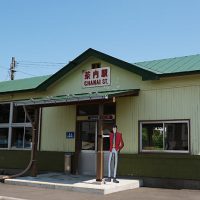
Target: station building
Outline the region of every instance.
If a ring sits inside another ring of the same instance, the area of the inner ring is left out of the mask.
[[[125,176],[157,178],[200,180],[200,174],[200,55],[196,55],[135,63],[129,63],[92,49],[88,49],[53,75],[36,77],[10,81],[0,82],[0,169],[24,169],[29,163],[32,145],[32,124],[23,109],[23,105],[27,106],[30,116],[33,114],[35,106],[39,108],[38,117],[38,125],[37,166],[39,171],[64,171],[64,154],[69,153],[75,155],[71,170],[77,174],[96,175],[97,162],[99,119],[102,123],[104,160],[104,175],[107,176],[107,166],[109,143],[109,134],[114,123],[118,125],[118,130],[122,133],[125,146],[119,155],[118,175]]]

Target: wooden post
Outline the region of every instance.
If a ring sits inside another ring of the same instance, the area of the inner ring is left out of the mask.
[[[39,113],[39,109],[37,108],[35,108],[34,113],[34,120],[32,126],[32,142],[33,154],[33,158],[31,170],[31,175],[32,177],[36,177],[37,175],[38,170],[37,167],[37,152],[38,136],[38,123],[39,117],[38,119]]]
[[[96,164],[97,162],[96,173],[96,181],[100,181],[101,182],[104,176],[104,161],[103,144],[103,122],[102,118],[103,114],[103,103],[100,103],[99,106],[99,112],[98,129],[98,135],[97,144],[98,142],[97,147],[97,159]]]
[[[76,122],[76,127],[75,142],[75,153],[73,159],[72,174],[76,174],[76,176],[79,172],[78,173],[79,161],[79,156],[81,149],[81,143],[80,128],[80,123],[78,122]]]

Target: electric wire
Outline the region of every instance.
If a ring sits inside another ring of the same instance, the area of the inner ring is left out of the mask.
[[[64,62],[56,62],[42,61],[38,61],[22,60],[18,60],[20,61],[16,61],[15,69],[15,73],[20,73],[31,76],[40,76],[38,75],[27,72],[26,73],[26,69],[30,71],[30,68],[41,68],[43,70],[49,70],[51,68],[58,69],[58,70],[64,66],[62,65],[66,65],[66,63]],[[6,70],[7,72],[7,76],[6,74],[5,80],[7,80],[10,75],[10,68],[0,66],[0,68]],[[22,69],[24,70],[21,70]]]
[[[24,60],[20,61],[20,60],[16,62],[25,63],[38,63],[51,64],[65,64],[67,63],[59,62],[49,62],[45,61],[47,62],[41,61],[22,61]]]
[[[63,66],[49,65],[36,65],[29,64],[25,65],[15,65],[18,67],[26,68],[39,67],[44,68],[55,67],[56,68],[63,67]]]
[[[22,61],[18,61],[16,64],[16,66],[25,67],[58,67],[62,65],[62,66],[66,64],[67,63],[57,62],[58,63],[54,62],[41,62],[37,61],[39,62],[33,61],[26,62]]]
[[[19,72],[27,75],[34,76],[39,76],[37,75],[25,72],[20,70],[16,70],[16,72]]]

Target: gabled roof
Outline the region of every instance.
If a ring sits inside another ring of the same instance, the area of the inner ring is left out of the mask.
[[[141,68],[148,70],[156,74],[160,77],[168,76],[172,76],[188,74],[200,73],[200,54],[196,54],[198,55],[193,55],[189,56],[179,57],[164,59],[149,61],[134,63],[136,65]]]
[[[90,48],[84,52],[72,61],[50,77],[50,78],[43,82],[39,87],[41,89],[47,88],[50,85],[54,82],[59,79],[64,75],[70,71],[75,67],[81,63],[85,60],[90,57],[95,57],[100,59],[127,70],[131,72],[135,73],[141,76],[142,76],[143,80],[147,80],[156,79],[156,74],[150,71],[135,65],[116,58],[98,51],[91,48]]]
[[[43,90],[45,89],[77,66],[90,57],[95,57],[117,66],[141,76],[143,80],[154,80],[159,79],[163,77],[176,76],[194,74],[200,74],[200,54],[196,55],[181,57],[156,60],[151,61],[139,62],[132,64],[116,58],[93,49],[90,48],[84,52],[66,65],[56,73],[52,75],[36,77],[24,79],[10,81],[0,82],[0,94],[14,93],[19,92],[28,91]]]

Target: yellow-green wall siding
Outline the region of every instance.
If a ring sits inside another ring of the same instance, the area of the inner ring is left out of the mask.
[[[177,119],[175,120],[184,119],[190,119],[190,135],[191,143],[190,141],[191,154],[198,155],[200,154],[200,104],[199,106],[200,98],[200,86],[194,86],[192,87],[175,88],[167,89],[161,89],[144,91],[140,91],[139,96],[135,97],[126,97],[117,99],[117,114],[116,119],[119,126],[119,131],[123,132],[123,136],[125,144],[124,153],[138,153],[138,120],[170,120]]]
[[[76,125],[76,106],[72,105],[68,106],[55,107],[47,108],[43,108],[42,115],[41,139],[41,150],[44,151],[55,151],[74,152],[75,150],[75,140],[73,139],[66,139],[66,131],[75,131]]]

